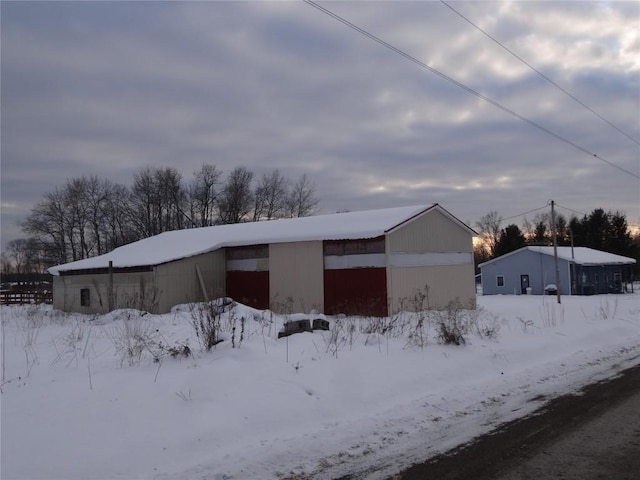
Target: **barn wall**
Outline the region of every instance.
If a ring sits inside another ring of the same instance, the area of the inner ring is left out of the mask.
[[[334,314],[386,316],[388,312],[387,299],[385,241],[384,235],[373,239],[347,240],[333,240],[324,242],[324,297],[325,313]]]
[[[260,309],[269,309],[269,245],[263,244],[259,245],[226,248],[226,295],[243,304]]]
[[[54,308],[69,312],[92,313],[104,313],[108,311],[108,273],[101,274],[69,275],[54,277]],[[153,272],[137,272],[133,273],[113,273],[113,293],[114,301],[113,308],[127,308],[150,309],[154,301],[152,293],[154,286]],[[87,307],[81,305],[81,289],[89,289],[90,295],[90,303]]]
[[[168,313],[174,305],[187,303],[204,301],[205,299],[196,270],[196,264],[201,272],[207,295],[211,300],[225,295],[225,257],[223,249],[155,266],[156,290],[150,293],[158,295],[158,313]]]
[[[269,308],[269,271],[228,271],[226,275],[227,292],[227,296],[238,302],[251,307],[264,310]]]
[[[437,210],[432,210],[393,231],[388,235],[389,241],[389,252],[394,253],[398,252],[411,253],[438,252],[472,252],[472,237],[468,230],[459,225]]]
[[[65,311],[65,290],[64,277],[58,276],[53,276],[53,308],[60,310]]]
[[[390,301],[390,313],[402,310],[413,310],[421,307],[415,304],[419,294],[428,294],[427,302],[429,308],[443,309],[452,301],[458,301],[466,306],[475,306],[475,289],[472,236],[468,230],[437,210],[432,210],[391,232],[387,237],[387,285]]]
[[[475,300],[476,296],[473,264],[418,267],[390,267],[390,282],[393,286],[390,309],[392,313],[400,311],[412,311],[423,306],[433,309],[445,309],[451,301],[457,301],[465,307],[475,308]],[[426,294],[425,305],[416,305],[416,300],[422,294]]]
[[[324,312],[323,251],[323,241],[311,241],[276,244],[270,244],[269,249],[269,265],[270,309],[281,313],[302,312],[308,312],[313,309]]]
[[[325,302],[325,313],[332,315],[343,313],[347,315],[387,316],[388,311],[386,285],[386,268],[356,268],[354,269],[325,270],[324,276]]]

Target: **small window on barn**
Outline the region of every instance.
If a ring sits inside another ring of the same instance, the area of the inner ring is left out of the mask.
[[[504,276],[500,275],[496,277],[497,285],[499,287],[503,287],[504,285]]]
[[[90,306],[90,289],[86,288],[84,288],[80,290],[80,302],[81,306],[86,306],[86,307]]]

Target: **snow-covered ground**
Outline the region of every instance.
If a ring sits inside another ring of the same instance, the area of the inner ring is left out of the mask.
[[[372,319],[341,318],[339,328],[331,317],[331,332],[304,333],[276,339],[283,322],[297,316],[279,317],[238,305],[221,317],[224,341],[207,353],[200,346],[192,324],[194,316],[186,305],[166,315],[142,315],[134,311],[119,311],[103,316],[66,315],[43,306],[2,307],[3,355],[1,472],[2,480],[177,479],[332,479],[348,473],[360,473],[363,478],[387,478],[412,463],[467,441],[511,419],[528,414],[551,397],[576,390],[640,362],[640,293],[614,296],[564,297],[560,306],[554,297],[526,296],[479,296],[479,312],[454,311],[441,314],[406,315],[372,324]],[[464,346],[438,344],[438,324],[450,312],[469,330]],[[181,349],[188,344],[193,355],[170,357],[169,348]],[[237,326],[232,346],[233,322]]]

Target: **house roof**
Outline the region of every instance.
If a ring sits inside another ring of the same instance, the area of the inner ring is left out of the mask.
[[[635,259],[585,247],[579,247],[561,246],[557,248],[557,258],[568,261],[573,262],[577,265],[582,265],[586,266],[593,265],[613,265],[632,264],[637,263]],[[549,256],[554,256],[554,248],[551,246],[527,246],[478,265],[481,267],[517,254],[526,250]]]
[[[433,210],[439,211],[473,235],[474,231],[437,204],[433,204],[354,212],[321,215],[306,217],[215,226],[166,232],[115,249],[111,252],[103,255],[52,267],[48,271],[54,275],[67,271],[108,268],[110,260],[114,268],[123,268],[156,265],[213,251],[223,247],[319,240],[339,240],[373,238],[383,235],[423,214]]]

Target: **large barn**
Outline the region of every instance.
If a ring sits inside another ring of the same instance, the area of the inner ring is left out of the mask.
[[[213,299],[224,296],[254,307],[284,313],[317,311],[328,314],[340,313],[385,316],[401,310],[413,310],[417,293],[427,293],[426,303],[429,308],[444,308],[452,301],[475,307],[474,269],[472,247],[474,231],[439,205],[428,206],[415,206],[208,227],[167,232],[120,247],[107,254],[49,268],[54,277],[54,307],[64,311],[87,312],[104,312],[119,308],[137,308],[158,313],[168,312],[174,305]]]

